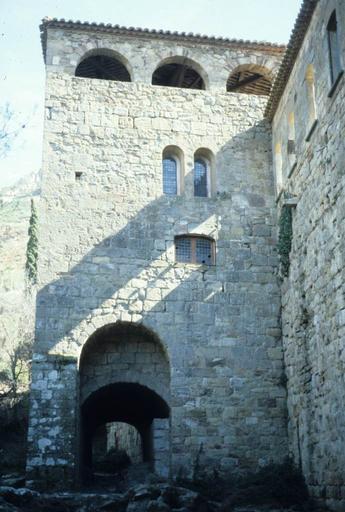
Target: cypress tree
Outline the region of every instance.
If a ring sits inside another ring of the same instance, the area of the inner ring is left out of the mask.
[[[28,233],[29,237],[27,245],[26,256],[26,270],[29,281],[33,284],[36,284],[37,280],[37,270],[38,248],[37,225],[37,212],[34,203],[33,199],[31,199],[31,214],[30,216]]]

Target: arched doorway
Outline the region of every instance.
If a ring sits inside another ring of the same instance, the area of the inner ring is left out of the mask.
[[[80,386],[80,450],[79,461],[81,480],[85,483],[93,477],[95,466],[95,448],[107,451],[111,445],[109,435],[121,440],[121,454],[126,449],[129,459],[133,459],[134,447],[127,444],[135,440],[140,443],[140,460],[149,464],[154,471],[162,476],[168,476],[170,469],[170,411],[169,404],[170,372],[168,358],[158,337],[151,331],[143,326],[126,322],[117,322],[98,329],[87,341],[81,353],[79,366]],[[134,428],[138,436],[127,434]],[[111,450],[116,451],[118,445],[113,443]]]

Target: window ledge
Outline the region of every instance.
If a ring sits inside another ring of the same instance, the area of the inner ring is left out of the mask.
[[[276,204],[278,204],[284,192],[284,188],[282,187],[279,192],[276,199]]]
[[[318,119],[315,119],[311,125],[308,131],[306,138],[305,137],[306,142],[309,142],[316,127],[318,123]]]
[[[297,160],[296,160],[291,164],[290,169],[288,173],[288,178],[292,178],[291,177],[293,174],[297,166]]]
[[[338,75],[336,79],[331,87],[330,92],[329,90],[328,97],[330,98],[332,97],[341,79],[344,74],[344,70],[341,70]]]
[[[200,269],[204,270],[209,269],[213,269],[217,266],[215,264],[209,265],[200,263],[182,262],[177,262],[175,261],[174,263],[175,267],[185,267],[187,266],[196,270],[200,270]]]

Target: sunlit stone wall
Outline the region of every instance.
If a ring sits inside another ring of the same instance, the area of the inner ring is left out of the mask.
[[[290,274],[282,284],[282,323],[288,390],[289,438],[291,451],[297,464],[301,466],[312,494],[328,503],[335,510],[344,510],[345,470],[344,344],[345,330],[344,265],[345,214],[344,201],[344,173],[345,151],[344,141],[345,99],[344,76],[339,76],[333,88],[331,83],[326,25],[336,7],[339,36],[339,49],[342,67],[345,62],[345,46],[343,34],[345,29],[345,4],[340,1],[321,0],[317,5],[308,31],[273,121],[273,145],[282,144],[282,193],[278,204],[279,208],[286,202],[286,193],[297,205],[292,212],[292,249],[290,255]],[[292,161],[287,152],[291,112],[295,115],[295,155]],[[307,82],[313,80],[313,91]],[[309,101],[312,92],[314,103]]]
[[[170,362],[171,470],[191,472],[197,456],[206,468],[233,469],[254,469],[273,461],[282,461],[287,452],[285,395],[279,315],[280,293],[276,275],[277,262],[275,204],[271,158],[270,128],[262,118],[266,98],[225,92],[226,78],[237,65],[248,61],[276,68],[278,59],[267,51],[186,43],[74,32],[51,29],[48,36],[46,103],[44,142],[42,200],[39,209],[39,276],[41,289],[37,301],[37,337],[33,366],[29,439],[28,479],[72,482],[77,461],[79,400],[78,383],[78,357],[83,344],[97,328],[119,320],[142,323],[158,335]],[[81,54],[94,47],[110,47],[125,55],[135,71],[133,84],[72,77]],[[154,86],[149,84],[152,72],[166,55],[184,54],[204,67],[210,86],[204,91]],[[175,262],[174,236],[189,233],[211,236],[216,243],[216,264],[210,267]],[[183,151],[184,194],[175,197],[162,195],[162,151],[171,144]],[[214,154],[212,197],[193,197],[193,157],[198,148],[205,148]]]

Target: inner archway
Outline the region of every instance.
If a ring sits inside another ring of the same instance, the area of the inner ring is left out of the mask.
[[[81,353],[79,369],[80,373],[80,476],[84,483],[92,482],[97,468],[104,468],[114,473],[121,468],[121,464],[143,462],[148,464],[154,471],[162,476],[168,476],[170,465],[170,409],[168,404],[170,381],[169,363],[163,347],[155,334],[143,326],[126,322],[119,322],[99,328],[87,341]],[[115,463],[112,471],[112,461],[119,461],[117,468]]]

